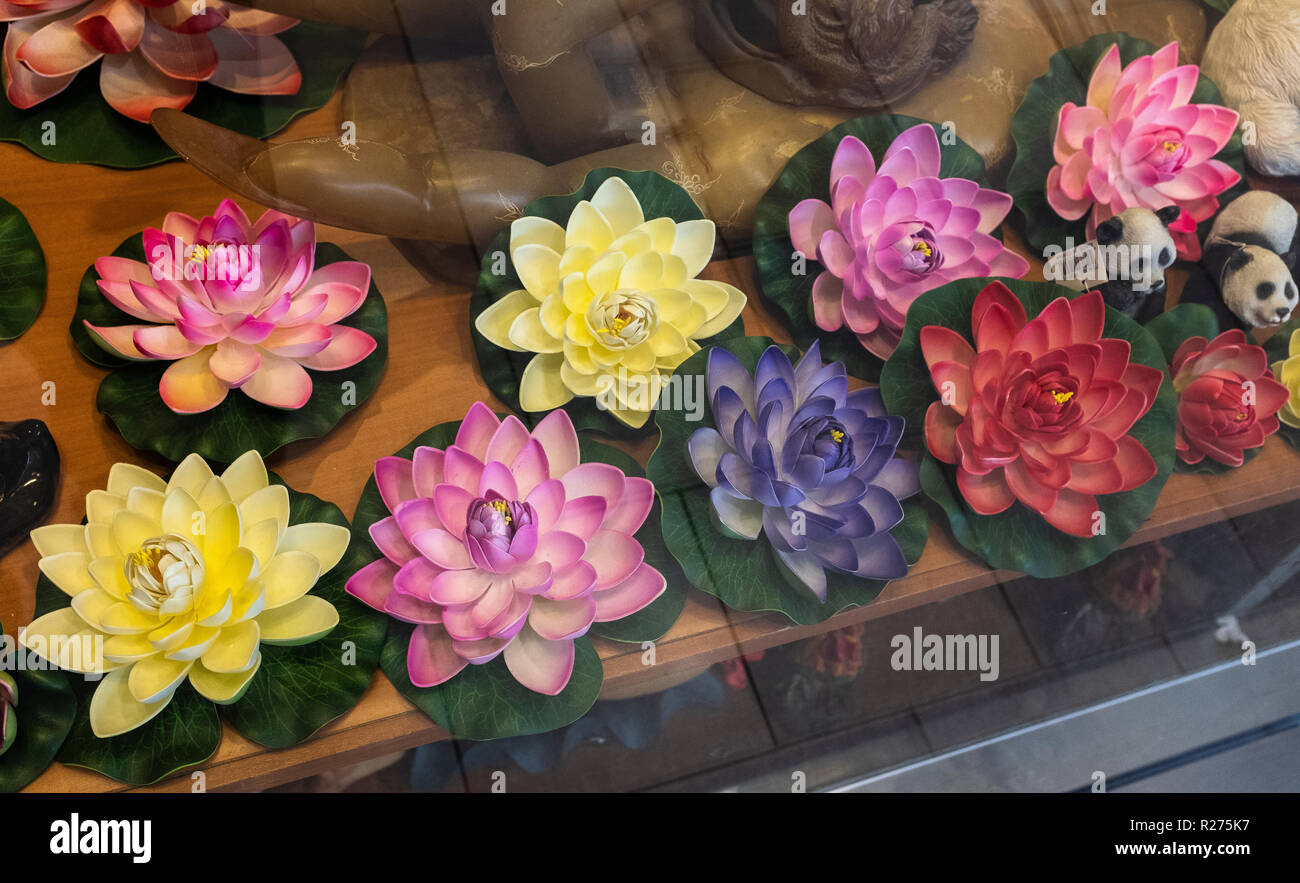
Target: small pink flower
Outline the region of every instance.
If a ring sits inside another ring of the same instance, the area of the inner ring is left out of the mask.
[[[1171,365],[1174,387],[1179,396],[1176,449],[1180,459],[1193,466],[1207,457],[1234,468],[1243,464],[1245,451],[1262,446],[1266,438],[1280,428],[1277,413],[1288,401],[1290,394],[1287,388],[1276,380],[1269,368],[1265,351],[1249,341],[1241,329],[1230,329],[1210,341],[1198,336],[1185,340],[1175,352]]]
[[[159,390],[164,403],[176,413],[200,413],[218,406],[235,387],[257,401],[277,408],[294,409],[304,406],[312,394],[312,381],[304,368],[328,372],[353,366],[374,352],[376,341],[363,331],[338,323],[361,307],[370,288],[370,267],[360,262],[342,261],[314,269],[315,232],[313,223],[268,210],[253,224],[235,202],[225,199],[212,215],[199,220],[181,213],[168,213],[161,230],[147,228],[142,235],[148,264],[109,255],[95,262],[100,291],[117,309],[151,324],[96,326],[84,323],[98,344],[110,353],[134,360],[173,361],[161,378]]]
[[[1154,210],[1176,204],[1183,215],[1170,227],[1182,258],[1199,261],[1201,252],[1195,226],[1218,212],[1218,195],[1238,183],[1240,174],[1214,157],[1231,140],[1239,115],[1226,107],[1188,103],[1198,84],[1199,71],[1197,65],[1178,65],[1178,43],[1172,42],[1155,53],[1121,67],[1119,47],[1113,44],[1092,75],[1085,106],[1066,102],[1060,110],[1054,145],[1055,164],[1047,178],[1047,199],[1059,216],[1074,221],[1088,214],[1087,237],[1093,240],[1098,225],[1129,207],[1144,207]]]
[[[533,692],[556,696],[568,684],[575,660],[574,640],[586,634],[592,623],[617,620],[643,609],[665,590],[665,577],[644,561],[644,551],[634,535],[649,514],[654,498],[653,484],[604,463],[579,463],[578,438],[566,412],[554,410],[530,433],[514,415],[500,421],[481,401],[470,408],[452,445],[443,450],[418,446],[411,460],[390,456],[376,462],[375,481],[390,515],[370,526],[370,536],[384,556],[351,576],[345,590],[372,607],[416,626],[409,643],[408,670],[412,684],[424,688],[447,682],[469,664],[484,664],[502,654],[513,677]]]
[[[194,97],[198,82],[207,82],[232,92],[263,95],[297,94],[302,75],[288,47],[274,35],[297,25],[296,19],[217,0],[196,4],[189,0],[0,0],[0,22],[10,22],[4,44],[4,86],[9,102],[25,110],[62,92],[82,70],[102,59],[98,77],[103,98],[119,113],[146,124],[154,108],[184,109]]]
[[[812,297],[816,325],[826,331],[835,331],[847,324],[865,348],[885,360],[898,344],[909,304],[923,293],[958,279],[989,276],[1021,277],[1030,269],[1027,260],[1008,250],[992,235],[1012,207],[1012,197],[965,179],[939,177],[942,158],[937,136],[930,124],[920,124],[901,133],[886,151],[878,170],[870,150],[857,138],[849,135],[840,142],[830,169],[831,206],[817,199],[802,200],[788,215],[792,244],[804,257],[816,259],[826,268],[814,282]]]

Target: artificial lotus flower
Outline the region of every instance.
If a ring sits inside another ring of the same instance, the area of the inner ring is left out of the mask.
[[[639,201],[623,178],[611,177],[601,184],[590,201],[582,200],[574,209],[565,228],[545,218],[527,215],[511,223],[510,256],[524,288],[510,293],[476,317],[475,328],[492,343],[507,350],[535,353],[520,378],[519,400],[524,411],[537,412],[558,408],[575,396],[599,396],[600,405],[628,427],[644,426],[668,378],[679,364],[700,348],[697,341],[721,332],[738,317],[747,299],[734,285],[696,278],[713,254],[716,227],[710,219],[675,222],[666,216],[646,221]]]
[[[1094,240],[1097,226],[1129,207],[1161,208],[1176,204],[1183,212],[1170,229],[1182,258],[1199,261],[1202,253],[1195,226],[1218,212],[1218,195],[1238,183],[1241,175],[1214,156],[1229,143],[1240,115],[1225,106],[1188,103],[1197,87],[1199,71],[1195,64],[1178,65],[1178,43],[1173,41],[1155,53],[1122,66],[1118,44],[1112,46],[1092,73],[1085,106],[1066,102],[1060,109],[1054,144],[1055,165],[1048,175],[1046,191],[1049,204],[1063,219],[1076,220],[1087,214],[1087,239]]]
[[[902,551],[889,531],[904,519],[900,501],[920,490],[917,464],[894,456],[905,425],[903,418],[886,414],[879,389],[865,388],[850,392],[843,363],[823,365],[816,341],[794,367],[778,346],[770,346],[759,359],[753,377],[735,355],[720,347],[711,349],[706,369],[706,386],[716,428],[702,427],[688,441],[692,465],[710,489],[712,511],[729,536],[750,541],[766,536],[786,577],[825,603],[828,591],[826,569],[884,581],[905,575],[908,566]]]
[[[920,344],[940,399],[929,406],[924,434],[929,452],[941,462],[957,465],[957,487],[971,508],[982,516],[1003,512],[1018,501],[1068,535],[1091,537],[1097,495],[1133,490],[1159,472],[1153,457],[1128,431],[1154,404],[1164,372],[1130,361],[1130,344],[1126,340],[1102,337],[1106,309],[1099,291],[1054,300],[1030,322],[1022,304],[1006,286],[995,281],[979,292],[972,310],[973,346],[951,328],[930,325],[920,329]]]
[[[0,755],[4,754],[11,746],[16,738],[17,730],[16,708],[18,703],[18,694],[17,685],[13,677],[6,672],[0,670]]]
[[[1295,429],[1300,429],[1300,328],[1292,332],[1288,342],[1287,358],[1275,361],[1271,366],[1271,373],[1287,389],[1289,396],[1287,402],[1276,412],[1280,422]]]
[[[270,484],[260,454],[249,450],[217,477],[199,455],[187,456],[167,481],[137,466],[120,462],[110,469],[107,489],[91,491],[86,497],[87,523],[42,526],[31,532],[42,573],[71,598],[71,605],[39,617],[18,638],[30,651],[67,670],[105,675],[90,702],[89,716],[94,734],[105,739],[136,729],[159,714],[185,679],[201,696],[221,705],[240,700],[260,667],[262,645],[299,645],[317,640],[335,628],[339,615],[331,603],[310,593],[320,576],[336,566],[349,544],[349,529],[329,523],[289,523],[290,502],[286,487]]]
[[[287,46],[274,35],[295,26],[299,20],[217,0],[69,0],[0,0],[0,21],[10,22],[4,44],[3,81],[7,98],[16,107],[26,110],[64,91],[82,70],[102,59],[98,77],[102,96],[116,111],[135,121],[148,124],[152,111],[161,107],[184,109],[194,97],[200,81],[234,92],[261,95],[297,94],[301,84],[301,71]]]
[[[344,260],[315,269],[315,224],[270,210],[253,223],[235,202],[222,200],[213,215],[198,220],[179,211],[167,214],[162,230],[147,228],[142,235],[148,264],[116,256],[100,257],[95,264],[100,292],[118,309],[152,324],[97,326],[84,322],[95,341],[108,352],[128,359],[172,361],[158,384],[162,400],[174,413],[204,413],[222,403],[231,389],[238,389],[258,402],[286,410],[304,406],[312,394],[312,380],[305,370],[336,371],[355,365],[375,351],[376,341],[366,332],[338,323],[361,307],[370,288],[370,268],[364,263]]]
[[[930,124],[920,124],[900,133],[885,153],[878,170],[870,150],[857,137],[847,136],[838,145],[830,170],[831,206],[817,199],[804,199],[788,215],[792,244],[805,258],[816,259],[826,268],[813,283],[812,302],[815,321],[820,329],[833,332],[846,325],[872,354],[886,360],[898,344],[908,307],[919,295],[957,279],[992,276],[1021,277],[1030,269],[1027,260],[1004,247],[992,234],[1012,208],[1012,197],[965,179],[939,177],[942,158],[937,137]]]
[[[375,480],[389,515],[370,526],[370,535],[383,556],[351,576],[345,590],[370,606],[417,626],[411,634],[407,661],[410,680],[417,687],[432,687],[450,680],[468,665],[482,665],[501,655],[510,674],[527,689],[546,695],[558,695],[569,682],[575,659],[574,640],[586,634],[592,623],[617,620],[643,609],[666,589],[663,575],[644,561],[644,551],[633,535],[646,520],[655,496],[650,482],[603,463],[580,463],[577,434],[567,413],[555,410],[529,432],[513,414],[502,422],[481,401],[470,408],[450,446],[443,450],[421,445],[410,459],[389,456],[376,462]]]
[[[1279,428],[1278,411],[1285,406],[1291,394],[1285,386],[1274,379],[1262,348],[1248,341],[1244,331],[1232,328],[1208,342],[1204,337],[1192,337],[1183,342],[1173,356],[1170,374],[1179,397],[1176,448],[1179,458],[1189,464],[1199,463],[1206,457],[1232,467],[1243,465],[1245,450],[1262,446],[1266,438]]]

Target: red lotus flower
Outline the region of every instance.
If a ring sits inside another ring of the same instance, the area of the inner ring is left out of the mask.
[[[995,281],[978,294],[971,314],[975,348],[953,330],[938,325],[921,328],[920,343],[935,386],[942,398],[927,411],[925,433],[928,449],[938,460],[957,465],[957,486],[971,508],[980,515],[998,515],[1018,500],[1063,532],[1080,537],[1091,536],[1098,495],[1130,491],[1154,477],[1159,470],[1149,452],[1127,432],[1151,408],[1165,374],[1157,369],[1130,362],[1130,344],[1123,339],[1101,338],[1106,312],[1100,292],[1055,300],[1030,322],[1022,305],[1006,286]]]
[[[1258,447],[1279,428],[1277,413],[1290,397],[1287,388],[1273,377],[1263,348],[1248,342],[1244,331],[1232,329],[1209,341],[1202,337],[1193,337],[1183,342],[1175,353],[1171,367],[1174,387],[1179,396],[1176,447],[1179,458],[1189,464],[1197,464],[1207,457],[1233,467],[1243,465],[1245,450]]]

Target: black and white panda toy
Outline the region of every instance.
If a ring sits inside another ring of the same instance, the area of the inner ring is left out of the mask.
[[[1295,273],[1297,248],[1300,243],[1300,219],[1295,208],[1283,198],[1271,192],[1258,190],[1246,193],[1225,207],[1217,217],[1203,247],[1202,272],[1190,276],[1181,298],[1183,303],[1203,303],[1215,311],[1222,329],[1270,328],[1286,323],[1299,303]]]
[[[1166,289],[1165,272],[1176,260],[1176,246],[1168,227],[1180,216],[1181,210],[1175,205],[1154,211],[1141,207],[1129,208],[1096,226],[1096,239],[1069,251],[1055,253],[1047,261],[1044,268],[1045,278],[1079,290],[1099,290],[1107,305],[1141,322],[1148,321],[1164,310]]]

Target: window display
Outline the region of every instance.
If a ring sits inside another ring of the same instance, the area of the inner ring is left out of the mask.
[[[1035,0],[556,0],[0,1],[5,33],[0,139],[7,172],[0,221],[0,399],[0,506],[0,791],[1047,791],[1299,790],[1300,598],[1300,351],[1293,93],[1266,68],[1297,56],[1297,14],[1278,0]]]

